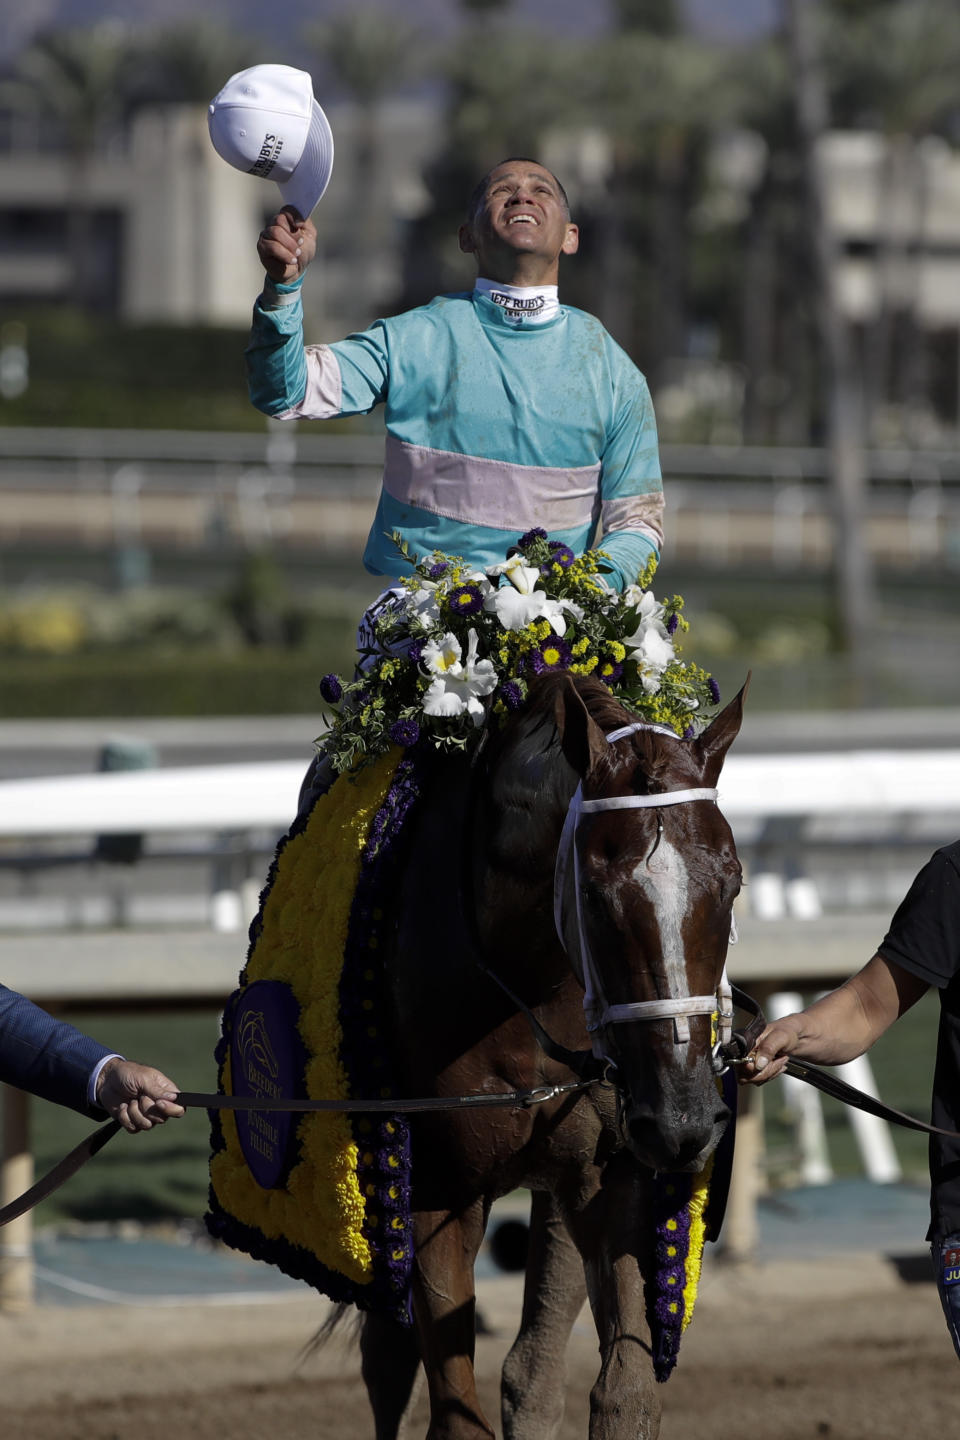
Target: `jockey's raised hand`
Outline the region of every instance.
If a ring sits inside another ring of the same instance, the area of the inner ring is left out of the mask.
[[[269,221],[258,237],[257,252],[266,273],[275,283],[290,284],[297,280],[315,257],[317,241],[316,229],[311,220],[305,219],[292,206],[286,206]]]

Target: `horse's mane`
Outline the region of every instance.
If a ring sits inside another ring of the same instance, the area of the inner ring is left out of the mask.
[[[545,676],[531,685],[527,704],[511,718],[493,747],[491,773],[497,772],[498,788],[506,803],[531,807],[535,795],[538,810],[549,809],[552,800],[564,809],[578,778],[563,748],[558,702],[561,688],[572,683],[591,720],[606,734],[638,719],[619,702],[604,683],[590,676],[573,676],[568,673]],[[665,764],[657,735],[643,732],[632,738],[635,743],[599,757],[599,765],[615,767],[631,752],[648,775],[655,774]],[[505,754],[509,757],[506,774],[498,762]]]

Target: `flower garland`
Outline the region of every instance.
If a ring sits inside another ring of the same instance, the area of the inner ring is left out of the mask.
[[[699,1283],[706,1232],[705,1215],[709,1198],[713,1156],[698,1175],[656,1175],[654,1182],[655,1247],[656,1270],[647,1288],[648,1319],[651,1326],[655,1378],[662,1383],[668,1379],[677,1361],[682,1334],[691,1321]]]
[[[396,840],[418,792],[412,763],[395,750],[352,779],[340,779],[281,840],[251,933],[250,951],[240,987],[263,978],[287,983],[300,1006],[299,1032],[309,1057],[304,1079],[307,1096],[314,1098],[389,1098],[390,1082],[380,991],[381,970],[374,960],[382,914],[377,904],[397,856]],[[209,1230],[219,1239],[310,1283],[334,1300],[381,1308],[409,1324],[409,1277],[412,1255],[409,1239],[409,1138],[405,1118],[395,1114],[378,1121],[335,1112],[303,1116],[297,1128],[298,1152],[281,1187],[262,1189],[249,1173],[232,1112],[216,1112],[213,1122]],[[229,1034],[241,987],[226,1008],[218,1057],[223,1091],[231,1093]]]
[[[694,735],[708,721],[720,700],[716,681],[697,665],[681,660],[677,636],[688,629],[679,595],[661,604],[650,590],[656,561],[621,594],[604,581],[604,551],[590,551],[579,556],[537,527],[522,535],[505,561],[478,571],[461,558],[436,551],[423,560],[412,555],[399,533],[392,538],[413,572],[369,610],[362,627],[358,670],[350,682],[331,672],[320,681],[321,696],[335,711],[328,731],[317,743],[341,773],[396,746],[412,747],[422,740],[440,749],[468,748],[490,712],[497,721],[523,705],[532,679],[555,669],[597,677],[636,715],[651,722],[669,725],[680,735]]]

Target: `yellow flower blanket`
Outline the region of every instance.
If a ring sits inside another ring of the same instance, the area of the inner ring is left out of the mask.
[[[218,1056],[223,1093],[300,1094],[315,1099],[388,1098],[392,1095],[377,953],[383,912],[379,905],[396,859],[394,843],[417,793],[412,763],[396,749],[352,775],[341,776],[281,841],[261,901],[240,986],[226,1007]],[[291,1120],[285,1136],[283,1118],[225,1111],[213,1120],[209,1230],[223,1241],[311,1283],[331,1298],[393,1311],[397,1319],[408,1320],[409,1262],[409,1138],[405,1118],[316,1113]]]

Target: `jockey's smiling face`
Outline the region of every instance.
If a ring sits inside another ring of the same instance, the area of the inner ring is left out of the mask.
[[[557,284],[560,254],[573,255],[578,247],[578,227],[571,223],[566,195],[551,172],[532,160],[514,158],[496,165],[473,194],[468,221],[459,230],[460,249],[476,256],[479,275],[503,283],[521,285]]]

